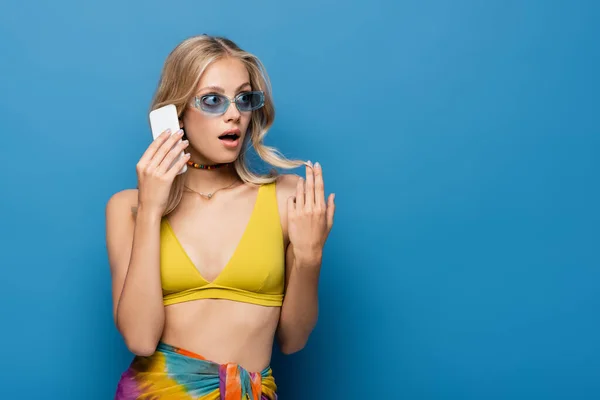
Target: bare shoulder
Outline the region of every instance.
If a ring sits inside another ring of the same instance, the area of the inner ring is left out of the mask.
[[[289,197],[294,195],[296,192],[297,184],[300,176],[296,174],[282,174],[277,177],[276,185],[277,183],[277,190],[280,196],[285,200]]]
[[[112,219],[113,217],[122,218],[123,216],[132,215],[132,209],[137,205],[138,197],[138,189],[126,189],[121,191],[117,192],[111,196],[107,202],[106,207],[106,215],[107,219]]]
[[[135,224],[135,208],[138,202],[138,189],[125,189],[114,194],[107,200],[105,211],[106,236],[109,246],[109,252],[111,251],[112,243],[125,240],[132,235]]]

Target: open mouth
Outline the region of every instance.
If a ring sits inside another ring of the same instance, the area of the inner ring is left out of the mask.
[[[230,133],[219,136],[219,138],[220,140],[233,142],[239,139],[240,135],[239,135],[235,133]]]

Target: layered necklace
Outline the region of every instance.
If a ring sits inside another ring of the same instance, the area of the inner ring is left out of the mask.
[[[212,192],[205,193],[197,191],[188,187],[187,184],[183,186],[190,191],[195,193],[207,199],[211,199],[217,192],[233,187],[232,186],[239,180],[235,179],[232,183],[225,187],[217,189]],[[190,160],[186,163],[193,168],[200,169],[204,169],[211,170],[219,168],[230,165],[230,163],[224,163],[208,165],[209,164],[201,164],[195,163]]]

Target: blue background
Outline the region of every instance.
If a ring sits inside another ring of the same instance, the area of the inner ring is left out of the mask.
[[[278,117],[266,141],[289,155],[323,163],[327,191],[337,193],[336,224],[326,248],[321,285],[321,321],[304,351],[288,357],[276,353],[273,364],[283,399],[378,398],[425,399],[600,399],[600,193],[598,186],[600,135],[598,94],[600,87],[599,4],[592,1],[393,1],[211,2],[105,1],[92,4],[63,1],[3,2],[0,12],[1,209],[3,361],[0,371],[3,393],[7,398],[110,399],[119,376],[131,359],[112,323],[109,270],[104,247],[104,206],[112,193],[135,185],[135,163],[150,141],[146,112],[165,57],[180,40],[199,33],[226,35],[263,59],[273,82]]]

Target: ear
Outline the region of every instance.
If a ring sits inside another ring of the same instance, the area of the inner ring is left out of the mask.
[[[184,129],[183,128],[183,121],[181,117],[179,119],[179,123],[180,129],[184,130],[183,137],[182,135],[182,140],[187,140],[187,136]]]

